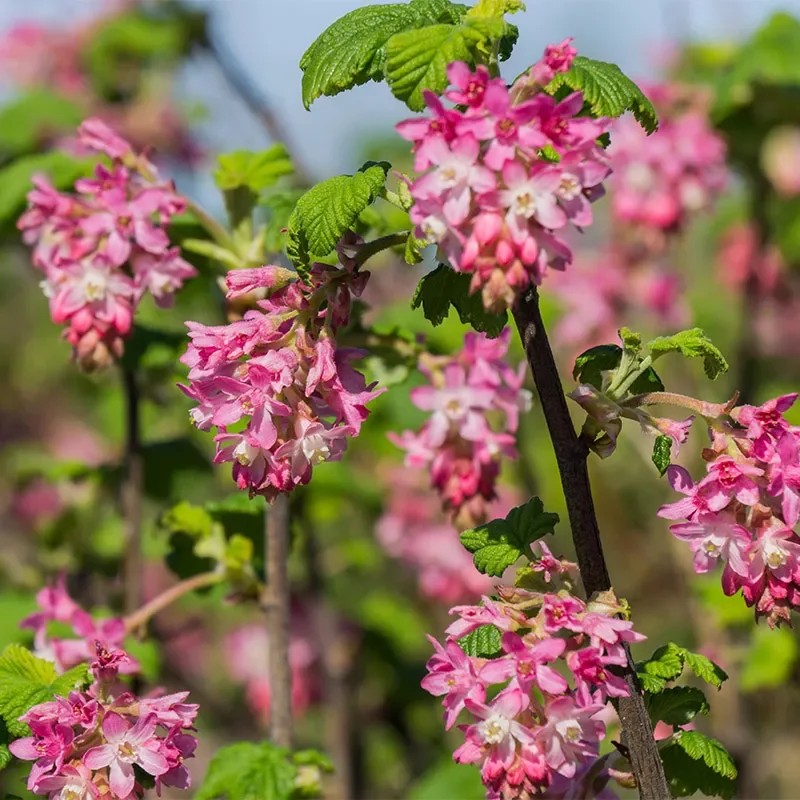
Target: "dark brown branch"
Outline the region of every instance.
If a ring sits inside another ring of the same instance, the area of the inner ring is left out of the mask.
[[[518,299],[512,311],[525,349],[556,456],[567,507],[578,562],[587,597],[591,597],[594,593],[609,590],[612,586],[603,552],[587,469],[588,447],[577,435],[570,417],[560,377],[541,318],[537,290],[531,289]],[[618,710],[622,725],[623,743],[627,748],[642,800],[662,800],[671,797],[654,737],[652,726],[636,676],[635,668],[627,646],[628,667],[623,672],[631,696],[619,699]]]
[[[258,120],[272,141],[283,143],[288,151],[293,164],[296,177],[301,186],[310,186],[314,183],[311,174],[291,145],[288,133],[263,94],[249,78],[230,50],[221,44],[218,37],[209,32],[207,43],[208,50],[229,85]]]
[[[290,594],[288,574],[289,538],[289,505],[287,496],[280,493],[272,506],[267,508],[265,521],[266,571],[267,581],[262,595],[261,604],[265,612],[269,639],[268,661],[271,703],[270,708],[270,736],[275,745],[289,748],[292,744],[293,721],[292,710],[292,675],[289,660],[290,628]]]
[[[124,476],[122,488],[122,500],[125,535],[123,569],[123,605],[126,616],[133,613],[141,606],[142,596],[142,551],[141,532],[142,524],[143,460],[140,425],[140,394],[135,372],[130,367],[122,365],[121,369],[125,403],[125,431]]]

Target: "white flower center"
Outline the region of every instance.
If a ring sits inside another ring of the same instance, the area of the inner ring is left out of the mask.
[[[75,784],[69,784],[63,787],[59,796],[59,800],[84,800],[86,794],[83,786]]]
[[[462,403],[456,398],[450,398],[444,405],[443,409],[446,415],[452,419],[456,419],[463,415],[464,409]]]
[[[693,182],[681,186],[681,199],[685,207],[690,210],[700,210],[705,206],[707,197],[703,187],[698,183]]]
[[[523,188],[514,192],[512,202],[512,207],[516,215],[530,218],[535,213],[537,204],[535,194],[528,188]]]
[[[423,220],[420,226],[425,236],[429,242],[437,242],[443,237],[446,232],[446,227],[443,221],[434,216],[429,216]]]
[[[564,200],[569,201],[578,197],[581,193],[582,187],[578,177],[570,173],[562,173],[558,191],[559,196]]]
[[[316,434],[303,439],[301,447],[304,454],[311,464],[319,464],[326,460],[330,455],[330,448],[322,435]]]
[[[233,457],[241,466],[248,466],[252,464],[260,453],[260,448],[251,445],[245,441],[243,439],[233,451]]]
[[[787,560],[787,553],[778,545],[771,541],[765,542],[764,551],[764,556],[766,563],[771,569],[775,569],[784,565]]]
[[[625,179],[632,190],[643,192],[648,192],[654,188],[656,181],[656,175],[653,169],[645,164],[637,163],[628,167],[625,173]]]
[[[137,749],[131,744],[127,742],[121,742],[117,747],[117,758],[125,763],[132,764],[137,760]]]
[[[488,744],[498,744],[506,738],[510,730],[510,720],[498,714],[495,714],[479,724],[479,733],[484,742]]]
[[[718,557],[720,553],[721,549],[719,545],[712,539],[707,539],[703,544],[703,548],[704,552],[710,556],[714,557]]]
[[[582,729],[576,720],[571,719],[562,721],[556,724],[556,729],[560,736],[566,741],[570,743],[575,743],[581,740],[582,733]]]
[[[98,270],[88,267],[82,279],[82,287],[85,298],[90,302],[102,300],[104,297],[108,288],[108,280],[106,274]]]

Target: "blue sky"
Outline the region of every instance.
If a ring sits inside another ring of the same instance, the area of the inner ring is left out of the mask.
[[[359,141],[375,132],[387,132],[392,124],[405,116],[404,107],[391,97],[385,86],[370,84],[333,99],[321,98],[307,113],[301,104],[299,58],[312,39],[337,17],[362,4],[356,0],[193,0],[211,12],[215,32],[280,113],[294,145],[304,160],[318,176],[354,169]],[[527,13],[517,14],[513,20],[520,28],[520,41],[507,69],[508,74],[515,75],[540,56],[544,44],[574,35],[578,49],[586,55],[616,62],[633,77],[645,77],[653,72],[653,58],[662,43],[677,38],[738,38],[746,35],[777,8],[800,14],[800,0],[550,0],[529,0]],[[203,133],[211,150],[262,146],[266,141],[262,130],[239,101],[232,96],[213,63],[192,62],[184,73],[179,100],[188,102],[199,100],[209,107],[212,116]],[[53,23],[91,15],[102,3],[92,0],[0,0],[0,28],[22,19],[36,18]]]

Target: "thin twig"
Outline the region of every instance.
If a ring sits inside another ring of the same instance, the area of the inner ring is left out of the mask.
[[[558,371],[541,318],[537,291],[533,287],[519,298],[512,311],[526,352],[555,452],[568,511],[575,549],[587,597],[612,587],[604,555],[588,476],[587,461],[589,450],[576,434],[570,416]],[[654,737],[652,726],[637,679],[632,657],[626,645],[628,664],[623,673],[631,696],[619,698],[619,711],[624,739],[642,800],[662,800],[671,797]]]
[[[125,429],[124,478],[122,488],[122,499],[125,534],[123,570],[123,606],[125,614],[130,614],[137,610],[141,604],[142,594],[142,554],[141,529],[143,482],[143,460],[140,425],[140,394],[136,375],[133,369],[121,364],[122,380],[125,398]]]
[[[207,38],[208,50],[229,85],[248,107],[253,115],[257,118],[272,141],[283,143],[291,159],[297,181],[303,186],[311,186],[314,182],[310,172],[292,146],[287,132],[264,95],[250,79],[229,49],[222,44],[219,37],[210,32]]]
[[[270,691],[270,734],[273,742],[280,747],[291,747],[293,722],[292,711],[292,675],[289,659],[290,629],[290,594],[288,574],[289,536],[289,505],[287,496],[280,493],[272,505],[267,509],[265,522],[266,572],[267,583],[262,594],[261,604],[266,616],[269,641],[268,659]]]
[[[308,581],[307,596],[314,618],[315,637],[319,648],[322,664],[325,750],[334,763],[335,771],[328,784],[325,796],[329,800],[350,800],[354,797],[352,763],[353,759],[351,718],[352,714],[349,675],[351,664],[351,653],[342,631],[341,619],[325,598],[325,576],[319,553],[319,548],[312,525],[306,527],[305,550]]]

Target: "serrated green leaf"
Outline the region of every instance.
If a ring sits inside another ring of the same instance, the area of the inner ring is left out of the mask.
[[[412,300],[412,309],[422,307],[425,317],[435,326],[442,324],[449,314],[451,305],[455,308],[462,323],[471,325],[475,330],[486,333],[492,339],[500,335],[507,323],[508,317],[506,311],[499,314],[487,311],[484,307],[480,293],[470,294],[470,275],[456,272],[444,263],[435,268],[420,280]]]
[[[706,796],[719,796],[727,800],[733,797],[736,786],[734,778],[721,775],[711,768],[702,760],[692,758],[686,751],[678,739],[691,732],[682,732],[672,742],[662,749],[660,754],[673,797],[687,797],[699,792]]]
[[[718,740],[708,737],[696,731],[684,731],[676,735],[676,739],[681,748],[692,758],[696,760],[702,759],[706,765],[718,774],[731,779],[736,777],[737,771],[732,759],[723,746]]]
[[[723,682],[728,679],[727,673],[719,666],[702,654],[684,651],[685,663],[692,671],[696,676],[705,682],[720,688]]]
[[[565,73],[558,73],[550,84],[544,89],[550,94],[554,94],[564,87],[574,91],[582,91],[584,100],[594,116],[610,117],[617,118],[627,111],[632,111],[635,118],[649,134],[654,132],[658,125],[658,117],[653,105],[637,85],[622,72],[617,65],[591,59],[578,55],[574,60],[571,69]]]
[[[440,95],[448,85],[447,66],[454,61],[463,61],[472,65],[488,56],[493,41],[501,39],[506,33],[508,27],[501,19],[481,18],[466,19],[459,25],[441,24],[395,34],[386,42],[386,80],[393,94],[415,111],[421,111],[425,106],[423,94],[426,89]]]
[[[661,692],[647,696],[647,706],[651,719],[654,723],[661,721],[669,725],[678,726],[687,724],[698,714],[707,714],[709,710],[709,705],[702,690],[693,687],[680,686],[666,688]]]
[[[645,691],[651,694],[656,694],[663,691],[666,686],[666,681],[663,679],[645,672],[638,672],[637,676],[642,687]]]
[[[651,341],[647,345],[654,359],[671,352],[677,352],[689,358],[703,358],[705,375],[713,380],[728,370],[728,364],[721,352],[708,338],[702,329],[698,328],[682,331],[674,335],[665,337],[658,337]]]
[[[7,745],[5,744],[0,744],[0,771],[4,769],[10,764],[13,758]],[[9,794],[4,797],[8,798]]]
[[[495,658],[502,654],[501,642],[502,636],[501,631],[493,625],[483,625],[458,640],[458,644],[468,656],[479,658]]]
[[[671,463],[671,457],[672,437],[665,435],[660,435],[655,438],[651,459],[662,477]]]
[[[625,349],[636,355],[641,351],[642,339],[640,334],[632,331],[626,327],[624,327],[617,331]]]
[[[307,266],[311,256],[324,256],[331,252],[343,234],[351,228],[365,208],[372,204],[382,192],[390,165],[385,162],[378,163],[368,162],[353,176],[336,176],[316,185],[300,197],[289,220],[287,242],[287,253],[299,270]]]
[[[257,195],[273,184],[281,177],[293,173],[293,166],[285,145],[278,143],[263,151],[239,150],[220,155],[218,159],[218,167],[214,174],[216,185],[223,191],[233,190],[245,186]]]
[[[290,752],[269,742],[256,743],[250,742],[240,742],[220,749],[211,761],[204,781],[194,796],[194,800],[288,800],[292,793],[297,767],[290,760]]]
[[[604,380],[604,373],[611,374],[619,367],[623,352],[622,348],[614,344],[607,344],[593,347],[585,351],[577,357],[573,370],[573,378],[580,383],[592,385],[601,392],[610,382],[607,376]],[[631,393],[638,394],[665,390],[660,378],[651,366],[635,380],[630,389]]]
[[[669,681],[674,680],[680,676],[683,670],[685,650],[671,642],[658,648],[648,660],[637,665],[638,671]]]
[[[73,688],[81,688],[86,685],[88,672],[85,665],[80,665],[59,677],[52,663],[36,657],[30,651],[18,644],[9,644],[0,656],[0,716],[12,736],[19,737],[29,735],[29,727],[18,719],[34,706],[52,700],[55,694],[67,695]]]
[[[506,569],[517,561],[524,553],[529,551],[530,544],[547,534],[552,533],[559,518],[557,514],[544,511],[542,502],[537,496],[526,503],[511,510],[505,519],[497,519],[485,524],[463,532],[460,537],[461,544],[473,555],[473,561],[478,571],[491,576],[501,576]]]
[[[407,238],[404,250],[404,262],[411,265],[419,264],[423,259],[423,251],[429,244],[427,240],[415,237],[411,232]]]

